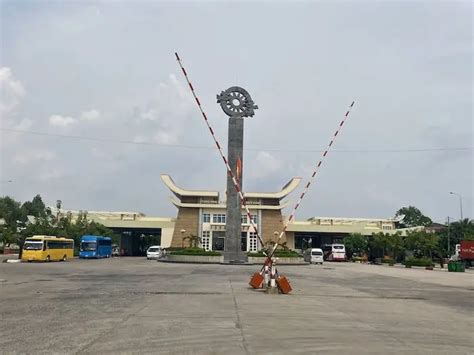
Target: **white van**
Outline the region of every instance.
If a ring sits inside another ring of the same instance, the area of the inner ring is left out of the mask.
[[[343,244],[327,244],[323,246],[324,258],[325,260],[330,261],[345,261],[347,260],[346,256],[345,247]]]
[[[305,261],[309,262],[311,264],[316,264],[318,263],[322,265],[323,263],[323,253],[322,249],[316,248],[310,248],[305,251]]]

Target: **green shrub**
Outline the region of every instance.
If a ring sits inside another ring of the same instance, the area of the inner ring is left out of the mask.
[[[354,262],[367,262],[368,260],[369,259],[365,256],[360,257],[360,256],[355,257],[355,256],[350,259]]]
[[[298,253],[292,250],[276,250],[274,254],[275,257],[279,257],[292,258],[301,257]],[[265,256],[262,250],[258,252],[251,252],[247,253],[247,256],[252,257],[265,257]]]
[[[201,248],[193,247],[189,247],[191,248],[182,248],[178,250],[170,251],[169,250],[169,254],[174,255],[184,255],[203,256],[218,256],[223,255],[219,252],[215,251],[206,251],[205,249]]]
[[[416,266],[423,267],[430,266],[434,266],[432,259],[428,258],[420,258],[410,257],[406,259],[403,264],[407,267]]]
[[[392,258],[386,258],[388,257],[384,258],[381,261],[382,263],[387,264],[392,264],[392,266],[395,262],[396,261]]]
[[[165,251],[169,252],[180,251],[184,249],[183,247],[170,247],[165,249],[167,250]]]

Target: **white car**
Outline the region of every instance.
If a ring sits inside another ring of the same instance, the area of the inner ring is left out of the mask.
[[[150,246],[147,251],[147,258],[148,260],[153,259],[157,259],[162,257],[163,255],[163,249],[160,247],[162,246]]]

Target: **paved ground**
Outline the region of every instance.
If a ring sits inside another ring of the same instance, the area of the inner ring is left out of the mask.
[[[313,354],[317,353],[378,354],[382,353],[439,354],[472,354],[474,347],[474,272],[453,273],[347,263],[304,266],[283,266],[279,269],[291,279],[295,291],[289,295],[268,295],[248,288],[249,275],[256,270],[254,266],[191,265],[160,263],[139,258],[118,258],[106,260],[75,260],[64,263],[44,263],[0,264],[0,353],[105,353],[242,354]]]

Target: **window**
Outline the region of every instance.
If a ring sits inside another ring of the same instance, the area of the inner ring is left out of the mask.
[[[203,248],[207,251],[211,250],[210,249],[210,231],[203,231],[201,240],[202,248]]]
[[[252,252],[257,252],[258,250],[258,241],[257,234],[253,232],[250,232],[249,235],[249,251]]]
[[[96,243],[94,242],[82,242],[80,245],[80,251],[95,251],[96,249]]]
[[[258,224],[258,215],[254,214],[251,214],[251,219],[254,224]]]
[[[210,223],[210,214],[208,213],[204,213],[202,216],[202,222],[205,223]]]
[[[248,222],[247,216],[246,214],[242,214],[241,217],[241,223],[243,224],[247,224]]]
[[[112,243],[110,239],[99,239],[98,242],[98,246],[111,246]]]
[[[43,243],[41,242],[34,242],[26,241],[23,247],[24,250],[42,250],[43,246]]]
[[[226,215],[224,214],[213,214],[213,223],[226,223]]]
[[[71,249],[73,248],[73,244],[72,242],[62,241],[47,241],[47,249]]]

